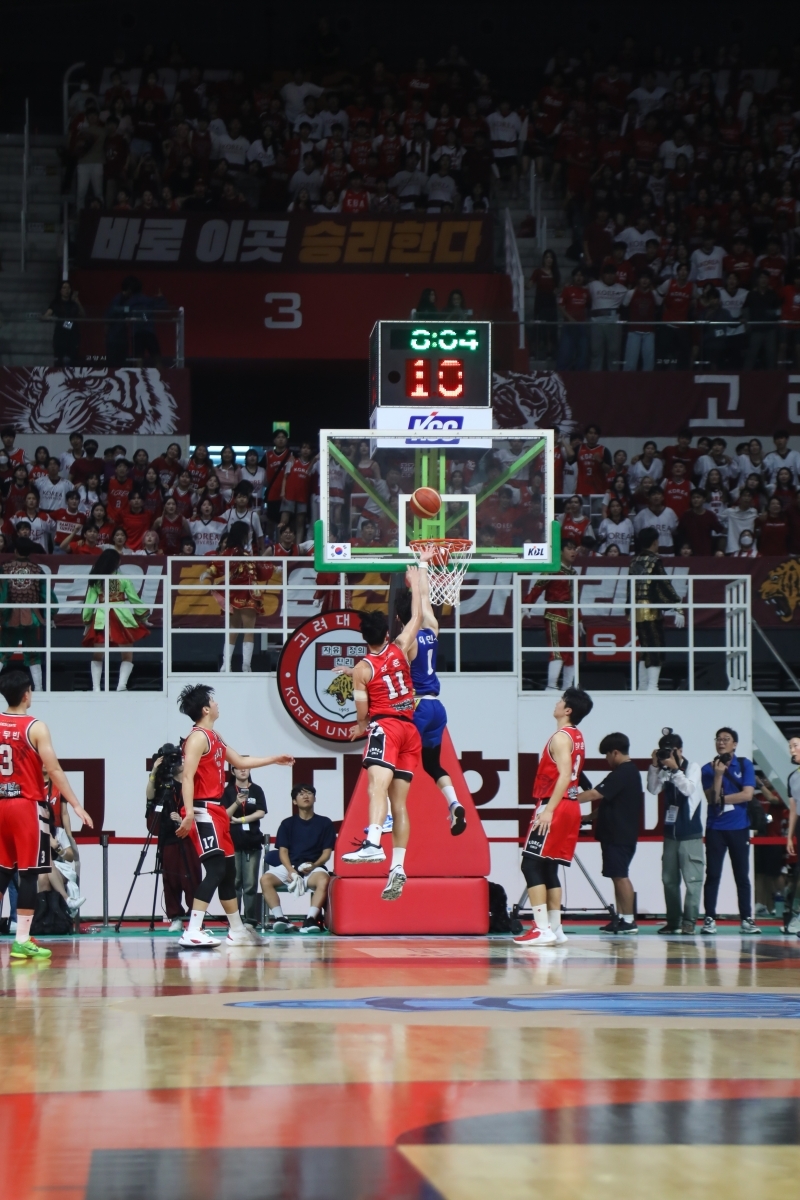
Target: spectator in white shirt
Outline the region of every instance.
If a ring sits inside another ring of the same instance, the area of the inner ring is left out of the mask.
[[[275,159],[275,151],[271,140],[266,133],[261,138],[257,138],[250,145],[246,157],[248,162],[257,162],[260,168],[264,169],[274,165]]]
[[[739,491],[737,506],[728,508],[726,513],[727,525],[727,531],[726,554],[737,554],[740,548],[740,536],[744,530],[753,533],[758,510],[752,505],[752,494],[749,489],[743,487]]]
[[[613,264],[606,264],[603,270],[601,279],[590,282],[588,288],[591,299],[590,345],[591,349],[590,370],[602,370],[606,359],[608,370],[619,370],[621,363],[622,328],[619,322],[619,310],[628,291],[624,285],[616,282],[616,271]]]
[[[648,115],[661,107],[663,98],[666,93],[666,88],[657,86],[655,74],[648,72],[644,77],[641,85],[629,93],[628,100],[636,100],[642,122]]]
[[[522,125],[519,115],[511,109],[510,103],[507,99],[502,101],[498,109],[487,115],[486,120],[491,136],[493,156],[501,173],[515,181],[517,177],[517,162],[518,146],[522,131]]]
[[[331,93],[328,98],[327,105],[319,115],[323,138],[329,138],[333,131],[334,126],[338,124],[341,128],[343,136],[347,137],[349,130],[349,118],[345,110],[341,108],[338,95]]]
[[[399,200],[401,209],[414,209],[421,197],[425,194],[428,180],[426,174],[419,169],[419,157],[414,151],[407,153],[405,170],[397,172],[389,181],[389,186]]]
[[[704,237],[700,247],[693,252],[690,259],[691,266],[690,279],[702,287],[711,282],[716,286],[721,284],[723,276],[723,263],[726,256],[726,250],[715,244],[713,235],[708,234]]]
[[[682,154],[686,157],[687,166],[691,166],[694,160],[694,150],[682,128],[678,128],[671,139],[665,140],[659,148],[659,156],[663,163],[665,170],[672,172],[675,168],[678,156]]]
[[[701,456],[696,461],[694,469],[699,488],[705,489],[708,472],[716,468],[719,472],[724,483],[729,488],[738,478],[739,471],[738,462],[734,464],[730,458],[725,454],[727,444],[724,438],[716,438],[712,440],[709,453]]]
[[[642,529],[652,527],[658,531],[659,539],[659,552],[670,554],[674,553],[673,531],[678,527],[678,519],[673,509],[665,506],[663,492],[659,485],[650,490],[648,497],[648,507],[637,513],[633,521],[634,529],[637,535]]]
[[[663,460],[657,456],[657,447],[655,441],[646,441],[643,446],[642,454],[634,459],[628,469],[628,477],[632,492],[642,480],[648,477],[655,483],[662,479],[663,473]]]
[[[449,158],[440,158],[437,171],[427,181],[426,189],[429,211],[440,211],[442,204],[448,203],[455,206],[460,194],[457,185],[449,172]]]
[[[322,174],[316,166],[313,154],[307,152],[303,158],[303,167],[294,173],[289,183],[289,192],[293,199],[297,197],[298,193],[304,189],[308,194],[310,201],[314,204],[319,202],[323,179]]]
[[[73,489],[73,484],[67,479],[61,479],[60,460],[52,456],[48,462],[48,475],[35,478],[34,485],[38,493],[40,508],[45,512],[52,512],[66,507],[66,494]]]
[[[69,436],[70,449],[60,456],[60,471],[62,478],[69,479],[71,470],[75,460],[84,456],[83,435],[79,433],[74,433]]]
[[[305,98],[309,96],[316,98],[324,94],[324,89],[306,79],[303,70],[299,68],[294,71],[293,79],[282,87],[280,94],[284,104],[286,118],[289,125],[293,126],[295,121],[303,111]]]
[[[777,430],[773,436],[775,450],[766,456],[764,462],[770,484],[775,484],[777,473],[782,467],[788,468],[792,473],[792,483],[796,487],[800,478],[800,454],[796,451],[788,448],[789,434],[784,430]]]
[[[241,123],[237,118],[233,118],[225,136],[212,136],[212,159],[225,159],[233,170],[244,170],[246,163],[250,142],[242,133]]]
[[[316,103],[313,97],[309,96],[305,100],[303,112],[296,119],[294,123],[294,130],[299,131],[303,123],[308,123],[310,130],[310,137],[315,143],[321,139],[322,135],[322,121],[320,115],[316,110]]]
[[[648,218],[641,214],[637,220],[635,226],[627,226],[617,234],[615,240],[624,243],[626,247],[625,259],[627,260],[637,255],[645,255],[647,242],[653,240],[658,241],[657,235],[649,226]]]
[[[757,438],[753,438],[748,442],[746,451],[738,456],[738,464],[740,469],[739,484],[743,485],[749,475],[756,474],[764,482],[767,478],[768,473],[763,452],[762,442]]]

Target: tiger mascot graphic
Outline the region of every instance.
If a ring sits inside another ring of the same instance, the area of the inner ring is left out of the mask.
[[[783,622],[790,622],[800,601],[800,563],[792,559],[784,562],[772,570],[764,582],[760,585],[759,593],[762,600],[773,607]]]
[[[347,674],[342,674],[335,677],[326,689],[325,692],[335,698],[338,705],[343,708],[353,699],[353,683],[352,676]]]

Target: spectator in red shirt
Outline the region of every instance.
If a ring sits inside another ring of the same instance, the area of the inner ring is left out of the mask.
[[[561,517],[561,530],[562,546],[566,540],[573,540],[578,548],[588,544],[592,544],[595,540],[589,516],[583,516],[583,501],[581,496],[575,494],[567,502],[564,512]]]
[[[679,460],[675,460],[672,465],[670,476],[663,486],[665,504],[673,510],[680,521],[689,508],[692,486],[687,476],[687,471],[685,463]]]
[[[653,371],[655,364],[655,327],[662,298],[653,288],[650,273],[643,273],[640,277],[636,288],[629,290],[623,303],[628,307],[628,331],[625,351],[624,370],[629,371],[637,370],[641,354],[642,370]]]
[[[766,511],[756,518],[755,529],[758,541],[758,547],[760,554],[767,556],[783,556],[789,553],[792,534],[792,524],[789,516],[782,508],[780,499],[774,496],[769,501]]]
[[[677,462],[683,463],[688,478],[692,475],[695,463],[700,453],[698,449],[691,447],[691,432],[685,429],[678,432],[676,444],[665,447],[662,453],[664,460],[664,469],[667,477],[671,479],[673,465]]]
[[[126,459],[119,459],[115,464],[114,475],[107,486],[106,503],[110,520],[115,524],[119,522],[122,511],[127,508],[130,495],[134,487],[133,481],[129,478],[130,464]]]
[[[782,303],[780,331],[780,343],[778,353],[778,357],[781,362],[786,362],[792,355],[796,365],[800,367],[800,269],[795,268],[792,273],[792,282],[781,289]]]
[[[690,507],[679,522],[676,537],[679,545],[689,545],[693,556],[723,556],[726,537],[723,527],[714,513],[705,509],[706,493],[699,488],[691,492]]]
[[[344,213],[361,213],[369,211],[369,195],[364,185],[363,178],[359,172],[355,171],[350,174],[348,186],[340,195],[340,211]]]
[[[564,318],[560,334],[557,365],[559,370],[585,370],[588,365],[589,340],[588,335],[588,313],[591,295],[585,285],[585,277],[580,267],[576,267],[572,274],[572,283],[564,286],[558,299],[558,304]]]
[[[733,237],[731,252],[723,259],[723,269],[726,279],[732,271],[737,277],[741,287],[748,288],[751,282],[755,261],[754,255],[747,249],[745,238],[740,235]]]
[[[129,550],[139,551],[142,547],[145,533],[149,530],[154,519],[144,506],[143,498],[138,491],[133,491],[130,495],[128,507],[120,512],[119,523],[126,532]]]
[[[168,492],[168,496],[174,499],[178,514],[189,520],[193,514],[196,502],[196,495],[192,486],[191,475],[188,469],[184,469],[180,473],[174,487]]]
[[[556,257],[552,250],[546,250],[542,256],[541,265],[533,270],[530,281],[535,287],[533,310],[534,329],[533,334],[533,353],[538,358],[555,357],[556,334],[558,317],[556,295],[560,282],[560,275]]]
[[[181,446],[177,443],[171,443],[167,448],[165,454],[156,458],[152,464],[158,473],[163,488],[172,487],[182,467],[181,454]]]
[[[787,262],[786,258],[780,251],[780,241],[776,236],[770,236],[767,242],[767,253],[757,258],[755,266],[757,271],[766,273],[769,278],[769,286],[780,295],[784,285]]]
[[[611,460],[610,451],[599,442],[600,430],[598,425],[592,424],[586,427],[584,439],[577,451],[577,473],[576,492],[583,496],[601,493],[604,489],[604,483]]]

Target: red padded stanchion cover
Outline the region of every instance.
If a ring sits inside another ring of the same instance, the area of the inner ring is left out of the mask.
[[[400,899],[390,902],[380,900],[384,880],[371,878],[358,879],[337,877],[332,880],[328,896],[327,922],[331,932],[337,935],[487,935],[489,925],[488,882],[483,878],[410,878]]]
[[[421,766],[415,774],[409,793],[408,806],[411,831],[404,869],[409,877],[486,877],[490,869],[490,850],[488,841],[465,780],[448,731],[445,729],[440,762],[451,778],[459,800],[466,812],[467,829],[456,839],[450,833],[447,803],[441,791]],[[361,770],[357,784],[343,820],[336,843],[335,874],[341,878],[365,879],[387,876],[391,862],[392,836],[386,833],[381,840],[387,860],[376,864],[348,864],[341,861],[342,855],[361,844],[368,821],[367,771]]]

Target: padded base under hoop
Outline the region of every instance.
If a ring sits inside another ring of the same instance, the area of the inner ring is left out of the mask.
[[[488,933],[489,919],[488,883],[485,878],[410,877],[399,901],[382,901],[381,894],[386,880],[371,878],[334,877],[331,882],[327,907],[327,921],[331,932],[338,935],[448,935],[484,935]]]

